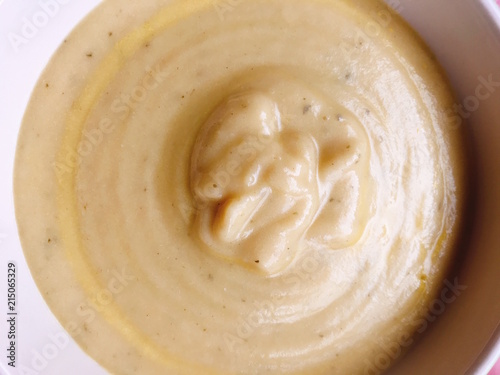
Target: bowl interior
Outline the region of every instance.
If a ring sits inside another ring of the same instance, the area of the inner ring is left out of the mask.
[[[500,25],[500,11],[492,0],[471,1],[436,0],[388,0],[420,34],[431,48],[443,66],[457,94],[456,111],[470,138],[472,150],[472,159],[469,180],[472,187],[470,208],[467,212],[464,229],[467,233],[463,240],[458,268],[449,282],[458,286],[457,298],[445,304],[443,312],[438,302],[429,318],[425,334],[405,357],[390,370],[389,374],[486,374],[493,365],[500,352],[500,287],[500,234]]]

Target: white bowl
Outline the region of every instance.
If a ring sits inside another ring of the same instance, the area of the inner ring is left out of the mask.
[[[458,97],[458,104],[463,107],[463,126],[468,126],[473,152],[473,158],[470,179],[473,185],[471,210],[468,214],[466,228],[469,232],[463,243],[464,253],[456,276],[459,284],[468,286],[455,301],[446,306],[446,310],[436,321],[429,324],[429,328],[422,338],[403,359],[391,370],[389,374],[487,374],[500,354],[500,127],[500,10],[493,0],[458,1],[454,0],[400,0],[402,14],[427,42],[445,69]],[[484,81],[491,79],[496,83],[486,91]]]
[[[456,275],[456,282],[466,287],[454,301],[446,304],[444,313],[430,316],[425,333],[404,357],[388,347],[387,356],[400,360],[390,369],[389,374],[437,374],[442,375],[473,374],[486,375],[500,354],[500,77],[500,10],[492,0],[387,0],[408,20],[427,42],[447,72],[461,106],[460,124],[468,129],[473,150],[473,165],[470,176],[474,186],[461,259]],[[22,116],[31,92],[41,71],[51,55],[70,30],[99,0],[80,2],[57,0],[57,12],[52,7],[52,14],[48,13],[47,23],[37,28],[37,32],[16,50],[9,40],[9,33],[20,33],[25,18],[30,20],[45,9],[39,5],[50,1],[24,3],[11,0],[0,1],[0,57],[0,102],[4,105],[0,115],[0,213],[0,280],[6,280],[7,263],[14,260],[18,269],[18,369],[25,369],[24,373],[49,374],[89,374],[98,375],[106,373],[70,339],[56,340],[64,331],[48,309],[33,282],[23,256],[16,230],[12,194],[12,170],[16,139]],[[10,375],[19,373],[6,365],[6,359],[3,354],[0,358],[0,373]],[[8,331],[2,315],[0,333]]]

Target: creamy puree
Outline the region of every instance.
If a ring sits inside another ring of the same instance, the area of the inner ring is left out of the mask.
[[[203,242],[212,250],[230,259],[241,260],[271,274],[281,271],[294,259],[302,248],[309,247],[324,251],[345,248],[356,243],[361,235],[370,214],[370,203],[377,188],[368,171],[370,156],[367,135],[359,121],[348,109],[336,102],[332,102],[307,88],[307,77],[302,81],[294,79],[294,75],[281,73],[282,70],[268,69],[262,74],[248,74],[237,93],[232,95],[219,106],[202,127],[196,141],[191,161],[191,183],[197,205],[196,228]]]
[[[388,366],[387,348],[407,348],[441,285],[452,256],[463,199],[462,140],[447,112],[454,102],[439,66],[415,33],[381,2],[364,0],[144,1],[106,0],[69,35],[46,68],[35,89],[20,132],[15,172],[15,198],[20,237],[33,276],[53,313],[83,349],[113,374],[371,374]]]

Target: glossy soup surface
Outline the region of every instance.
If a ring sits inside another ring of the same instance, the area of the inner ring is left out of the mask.
[[[437,63],[412,30],[380,1],[340,0],[141,1],[107,0],[71,33],[50,62],[35,88],[19,137],[15,174],[16,210],[22,244],[33,275],[49,306],[77,343],[109,371],[120,374],[221,374],[361,374],[373,370],[381,353],[393,343],[408,347],[450,264],[462,205],[462,141],[450,114],[454,99]]]

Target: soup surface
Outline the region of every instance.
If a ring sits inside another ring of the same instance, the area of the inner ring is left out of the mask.
[[[413,31],[382,2],[361,0],[223,0],[142,1],[106,0],[69,35],[50,62],[35,88],[19,137],[15,173],[16,214],[23,247],[33,276],[51,309],[78,344],[109,371],[119,374],[370,374],[387,368],[388,348],[407,348],[414,332],[423,330],[423,317],[440,288],[451,260],[463,199],[463,143],[449,110],[454,100],[437,62]]]

